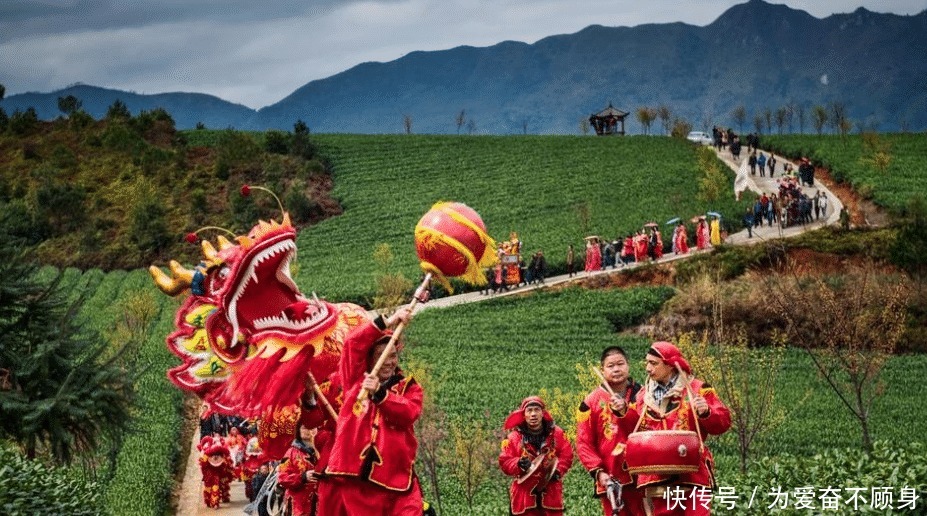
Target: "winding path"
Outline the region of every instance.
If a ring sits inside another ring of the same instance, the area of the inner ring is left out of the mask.
[[[182,516],[241,515],[247,503],[242,482],[233,482],[231,492],[231,503],[225,504],[218,510],[209,509],[202,503],[201,488],[201,477],[198,465],[198,453],[195,446],[199,441],[198,429],[189,447],[189,455],[178,503],[177,514]],[[828,212],[825,217],[812,223],[782,228],[778,225],[753,228],[753,238],[749,237],[746,229],[729,235],[726,242],[735,245],[749,245],[773,239],[793,236],[838,222],[843,203],[818,180],[815,187],[802,189],[809,195],[823,190],[828,196]],[[417,306],[416,310],[439,308],[481,301],[493,298],[514,295],[533,290],[571,282],[581,281],[593,276],[609,274],[618,274],[641,266],[637,263],[614,269],[596,271],[591,273],[579,272],[570,277],[566,274],[546,278],[543,285],[531,285],[514,288],[499,294],[483,295],[476,291],[436,299]],[[727,150],[716,153],[718,157],[736,173],[746,176],[747,187],[757,194],[778,192],[777,179],[782,177],[780,168],[789,160],[777,155],[779,178],[750,176],[746,158],[738,163]],[[666,255],[655,263],[666,263],[687,258],[697,254],[711,251],[693,251],[684,255]]]

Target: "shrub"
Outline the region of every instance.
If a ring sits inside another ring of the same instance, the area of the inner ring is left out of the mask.
[[[9,120],[9,128],[14,134],[22,136],[31,133],[38,126],[38,117],[34,107],[30,107],[22,112],[16,109]]]
[[[282,131],[276,130],[270,130],[265,133],[264,140],[264,147],[267,152],[275,154],[287,154],[289,151],[289,146],[290,138],[288,134]]]
[[[816,509],[821,509],[819,497],[821,489],[834,488],[844,499],[834,514],[885,513],[888,506],[878,510],[873,507],[872,489],[890,488],[895,496],[893,508],[899,510],[901,490],[906,487],[919,497],[916,508],[922,510],[927,482],[927,464],[923,459],[927,451],[923,443],[907,443],[876,441],[871,455],[861,454],[858,449],[830,449],[813,456],[799,456],[788,454],[759,458],[746,475],[734,476],[731,486],[740,497],[734,512],[738,514],[770,514],[772,498],[769,494],[777,491],[794,493],[796,489],[812,487],[814,493],[810,500]],[[846,498],[856,489],[861,488],[863,499],[857,507],[846,503]],[[753,508],[748,510],[746,500],[755,489],[758,496]],[[720,512],[728,513],[727,507],[717,503],[717,498],[713,507]],[[788,509],[794,509],[797,498],[791,497]],[[911,514],[920,513],[912,510]]]
[[[35,460],[29,460],[14,451],[0,448],[0,507],[3,513],[11,516],[39,514],[94,515],[103,513],[100,501],[100,490],[96,483],[78,478],[71,472],[58,468],[50,468]]]

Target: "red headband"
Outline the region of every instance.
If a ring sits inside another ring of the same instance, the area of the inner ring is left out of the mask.
[[[661,358],[665,362],[675,368],[678,366],[687,374],[691,374],[692,372],[690,364],[685,359],[678,348],[673,343],[661,341],[662,342],[655,342],[651,345],[650,352]]]

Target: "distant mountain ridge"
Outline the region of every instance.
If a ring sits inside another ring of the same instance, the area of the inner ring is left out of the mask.
[[[327,78],[309,82],[275,104],[256,110],[201,94],[133,95],[130,109],[161,106],[170,111],[182,129],[201,121],[210,128],[289,129],[298,118],[306,121],[314,132],[402,133],[404,116],[409,116],[415,133],[451,133],[459,131],[454,119],[462,109],[469,123],[459,130],[498,134],[579,133],[580,121],[609,104],[632,113],[625,126],[630,133],[640,132],[633,114],[637,107],[663,104],[698,127],[710,124],[733,125],[729,113],[742,103],[749,113],[744,130],[753,130],[753,116],[767,108],[773,111],[793,101],[809,106],[834,102],[844,103],[852,120],[880,130],[927,129],[927,58],[927,10],[913,16],[874,13],[863,8],[819,20],[806,12],[757,0],[731,7],[711,24],[703,27],[677,23],[616,27],[593,25],[573,34],[550,36],[532,44],[508,41],[482,48],[463,46],[441,51],[416,51],[388,63],[364,63]],[[11,95],[0,104],[8,111],[34,104],[43,118],[57,117],[57,97],[69,93]],[[93,107],[104,103],[103,110],[122,92],[98,89]],[[96,116],[86,97],[72,92],[84,102],[84,108]],[[805,132],[811,131],[810,109],[806,110]],[[798,130],[797,116],[791,125]]]

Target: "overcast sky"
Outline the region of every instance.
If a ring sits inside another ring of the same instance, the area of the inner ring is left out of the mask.
[[[739,0],[275,0],[264,2],[251,0],[0,0],[0,84],[6,85],[7,95],[29,91],[51,92],[77,82],[144,93],[183,91],[207,93],[257,109],[276,102],[311,80],[327,77],[366,61],[391,61],[415,50],[440,50],[462,45],[489,46],[507,39],[532,43],[548,35],[574,33],[591,24],[622,26],[680,21],[695,25],[707,25]],[[785,3],[821,19],[834,13],[849,13],[861,6],[876,12],[916,15],[927,8],[927,0],[789,0]]]

